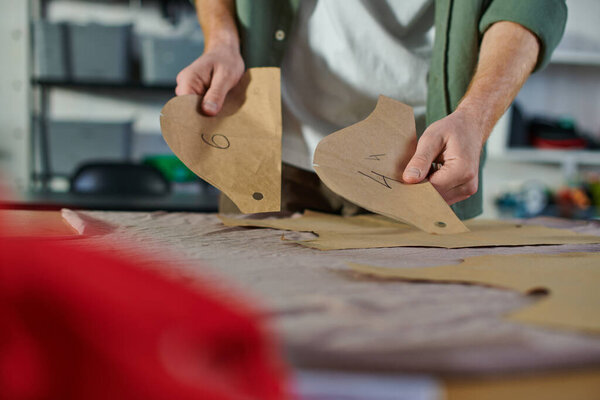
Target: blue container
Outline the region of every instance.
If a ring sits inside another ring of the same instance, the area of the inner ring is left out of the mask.
[[[33,58],[33,71],[34,77],[44,80],[64,81],[69,78],[68,68],[67,45],[67,30],[65,24],[57,23],[53,23],[43,20],[38,20],[33,23],[32,28],[34,49]]]
[[[110,26],[95,24],[80,25],[74,24],[68,24],[69,36],[69,51],[71,72],[74,80],[85,82],[123,83],[130,79],[130,74],[132,53],[131,39],[132,25]]]
[[[47,127],[50,168],[53,175],[70,176],[81,163],[93,161],[126,161],[130,159],[131,152],[132,122],[104,122],[48,120]]]
[[[204,46],[202,42],[183,38],[161,38],[147,37],[142,39],[141,44],[141,55],[142,81],[146,84],[150,85],[157,84],[171,84],[175,85],[177,74],[202,54]]]

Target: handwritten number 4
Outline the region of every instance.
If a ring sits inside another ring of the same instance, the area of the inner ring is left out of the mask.
[[[386,155],[385,153],[383,154],[374,154],[367,157],[364,159],[378,161],[382,159],[379,157],[382,157]]]
[[[356,171],[360,174],[384,186],[389,189],[393,188],[389,184],[388,180],[395,181],[401,183],[403,183],[401,181],[388,177],[382,174],[378,173],[374,171],[369,171],[373,174],[377,176],[378,177],[374,177],[365,173],[361,171]]]

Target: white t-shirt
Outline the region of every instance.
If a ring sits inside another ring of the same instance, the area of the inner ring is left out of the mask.
[[[433,0],[301,0],[295,29],[291,35],[282,65],[283,147],[283,161],[307,170],[312,170],[312,158],[317,144],[324,136],[366,118],[374,108],[380,93],[410,105],[414,108],[418,131],[423,131],[427,88],[426,80],[433,43]]]

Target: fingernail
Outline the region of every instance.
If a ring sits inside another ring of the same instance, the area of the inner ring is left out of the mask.
[[[418,168],[412,167],[406,171],[404,175],[407,177],[415,178],[419,178],[421,174],[421,172]]]
[[[203,109],[206,111],[212,112],[216,112],[217,110],[217,104],[213,102],[209,101],[205,101],[203,104]]]

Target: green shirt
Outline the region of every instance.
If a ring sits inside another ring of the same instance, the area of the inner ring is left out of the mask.
[[[435,39],[428,81],[428,92],[426,118],[428,125],[448,115],[455,109],[466,92],[476,67],[481,39],[486,30],[494,23],[500,21],[511,21],[526,27],[538,37],[541,47],[539,58],[535,70],[539,70],[549,62],[551,54],[561,39],[566,21],[567,11],[565,0],[435,0]],[[236,5],[243,57],[247,68],[265,66],[279,66],[282,60],[288,38],[300,0],[236,0]],[[461,219],[473,218],[482,212],[482,193],[481,170],[485,157],[484,149],[480,166],[478,192],[469,198],[451,206]]]

